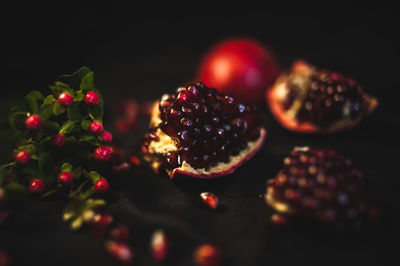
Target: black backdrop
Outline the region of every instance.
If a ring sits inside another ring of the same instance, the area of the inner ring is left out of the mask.
[[[239,12],[157,12],[120,6],[74,6],[69,2],[61,6],[48,9],[25,5],[4,10],[1,20],[2,60],[1,85],[1,161],[5,162],[9,157],[8,133],[6,119],[7,110],[12,103],[31,89],[45,90],[58,74],[69,73],[85,64],[94,70],[97,87],[103,92],[106,100],[106,123],[111,124],[113,107],[119,100],[131,96],[141,101],[154,99],[165,92],[169,92],[192,79],[199,61],[210,46],[227,37],[236,36],[252,37],[269,46],[276,54],[283,68],[288,68],[295,59],[302,58],[322,67],[340,71],[359,80],[366,90],[380,99],[379,109],[358,127],[352,131],[331,136],[305,136],[284,131],[266,111],[265,117],[269,135],[263,149],[253,159],[231,176],[219,180],[202,182],[172,182],[165,175],[157,176],[145,170],[137,171],[126,177],[112,177],[114,186],[107,209],[119,221],[129,226],[132,232],[131,242],[136,254],[134,265],[153,265],[148,250],[148,243],[151,232],[156,228],[162,228],[172,237],[173,249],[169,262],[173,265],[191,265],[191,254],[196,245],[206,242],[216,243],[223,249],[226,265],[289,265],[323,263],[327,265],[349,264],[381,265],[398,256],[398,202],[398,147],[396,95],[398,88],[398,69],[399,51],[397,14],[392,9],[363,10],[349,6],[286,10],[285,5],[260,9],[256,7]],[[354,160],[368,174],[370,195],[383,206],[384,218],[380,224],[358,234],[339,235],[301,225],[278,228],[271,226],[269,219],[272,212],[264,203],[260,196],[264,193],[266,180],[274,176],[281,166],[282,158],[296,145],[313,145],[334,147]],[[61,220],[61,202],[46,202],[33,200],[25,201],[13,210],[10,225],[0,228],[0,249],[8,252],[16,265],[110,265],[114,263],[103,251],[103,242],[85,233],[72,233]],[[220,197],[221,207],[214,213],[198,203],[198,192],[213,191]],[[144,129],[140,129],[119,139],[126,150],[133,150]]]

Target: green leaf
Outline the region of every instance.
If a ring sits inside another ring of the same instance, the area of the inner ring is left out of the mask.
[[[36,146],[33,144],[29,144],[27,145],[22,149],[29,151],[30,154],[32,155],[36,153]]]
[[[58,191],[58,189],[53,189],[41,195],[40,198],[42,199],[50,196]]]
[[[41,92],[37,91],[32,91],[27,95],[25,96],[25,100],[28,106],[31,113],[36,114],[39,112],[39,106],[38,102],[39,100],[43,100],[43,96]]]
[[[74,122],[80,121],[86,118],[87,118],[88,114],[87,113],[87,107],[80,104],[77,102],[67,109],[67,117],[72,121],[76,121]]]
[[[70,89],[70,86],[68,84],[58,81],[56,81],[54,85],[49,86],[50,90],[54,96],[58,97],[60,94],[69,89]]]
[[[74,132],[78,130],[78,125],[77,125],[73,122],[69,120],[67,120],[61,127],[59,131],[59,132],[64,134],[66,135]]]
[[[78,142],[76,138],[77,137],[71,136],[67,136],[66,138],[66,142],[69,143],[77,143]]]
[[[56,101],[55,97],[51,94],[47,96],[44,100],[44,104],[54,104],[52,103]]]
[[[30,137],[30,133],[26,130],[22,130],[24,131],[18,131],[14,133],[11,137],[11,138],[13,145],[18,146],[16,147],[23,145],[27,142]]]
[[[54,133],[58,132],[59,127],[60,127],[59,123],[51,121],[47,120],[49,121],[43,121],[42,125],[43,129],[47,130]]]
[[[82,174],[82,167],[79,167],[75,168],[72,172],[72,174],[77,181],[81,176]]]
[[[82,67],[78,70],[72,74],[66,75],[62,75],[57,78],[57,81],[70,85],[71,88],[75,89],[79,89],[83,78],[91,72],[89,68],[85,66],[83,67]]]
[[[13,105],[10,109],[10,113],[14,113],[19,112],[27,113],[28,111],[26,107],[27,106],[19,105]]]
[[[46,104],[44,104],[40,107],[39,112],[39,116],[43,119],[41,120],[46,120],[52,116],[53,114],[53,105],[50,103]]]
[[[19,194],[24,192],[26,191],[26,187],[16,182],[12,182],[7,185],[6,186],[6,190],[10,192]]]
[[[72,172],[73,168],[71,164],[68,162],[66,162],[62,164],[61,168],[61,172]]]
[[[93,183],[94,183],[100,179],[101,179],[101,176],[98,172],[94,171],[90,171],[89,174],[89,176]]]
[[[85,94],[81,91],[83,90],[80,90],[76,92],[76,94],[75,101],[78,102],[83,100],[85,96]]]
[[[91,121],[87,120],[83,120],[81,123],[81,127],[85,130],[87,131],[88,130],[91,123]]]
[[[16,131],[25,129],[25,121],[27,117],[26,113],[24,112],[18,112],[14,113],[10,113],[8,117],[9,123],[12,129],[12,130]]]
[[[89,112],[93,119],[95,120],[99,120],[101,121],[103,116],[104,110],[103,111],[103,106],[100,104],[98,104],[98,105],[92,108],[91,107]]]
[[[80,87],[83,91],[87,92],[88,91],[94,90],[94,75],[92,71],[91,71],[83,77],[81,81]]]
[[[4,167],[0,167],[0,187],[6,179],[7,177],[8,179],[8,170]]]
[[[55,102],[53,105],[53,112],[55,116],[58,116],[65,112],[66,109],[58,102]]]

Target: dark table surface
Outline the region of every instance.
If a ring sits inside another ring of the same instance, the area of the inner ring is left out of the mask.
[[[134,265],[153,265],[148,249],[151,232],[160,227],[171,237],[173,247],[169,264],[174,265],[191,265],[193,249],[199,244],[207,242],[215,243],[223,249],[226,265],[308,265],[313,264],[336,265],[383,265],[399,257],[398,202],[399,173],[398,160],[398,129],[399,123],[397,106],[399,45],[397,15],[389,10],[361,10],[349,7],[332,10],[278,12],[272,9],[257,13],[181,13],[160,15],[152,12],[133,11],[123,7],[75,7],[67,6],[62,9],[55,8],[50,11],[31,12],[30,8],[12,10],[4,19],[3,42],[6,46],[1,77],[1,162],[6,162],[10,152],[6,119],[7,110],[12,103],[32,89],[44,90],[59,74],[71,72],[85,64],[94,70],[97,88],[101,90],[106,100],[106,123],[111,129],[113,107],[123,98],[132,97],[140,101],[153,100],[165,92],[171,92],[192,79],[199,61],[208,48],[219,40],[233,36],[246,36],[254,38],[267,45],[275,52],[283,68],[288,68],[295,59],[302,58],[322,67],[339,71],[357,79],[367,91],[380,99],[380,105],[376,112],[355,129],[344,133],[326,136],[306,136],[285,131],[265,110],[265,124],[269,132],[265,145],[256,156],[233,174],[220,180],[179,182],[169,180],[166,175],[156,175],[145,169],[133,171],[129,176],[111,176],[113,186],[106,211],[131,229],[130,243],[135,251]],[[281,228],[270,225],[272,211],[263,201],[266,180],[273,177],[282,166],[282,159],[295,146],[301,145],[332,147],[353,159],[367,175],[370,197],[382,205],[384,216],[379,224],[355,234],[337,234],[299,224]],[[84,232],[71,232],[61,218],[62,202],[31,199],[23,201],[12,212],[11,223],[0,228],[0,250],[6,251],[12,258],[14,265],[111,265],[115,263],[104,251],[104,243]],[[199,204],[198,195],[204,191],[212,191],[220,197],[220,209],[212,211]],[[125,150],[133,151],[145,128],[140,128],[126,136],[116,136]]]

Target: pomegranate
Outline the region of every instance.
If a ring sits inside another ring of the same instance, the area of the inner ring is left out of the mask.
[[[364,177],[362,173],[352,165],[351,160],[341,155],[337,152],[331,149],[321,149],[305,147],[296,147],[284,161],[284,168],[279,172],[275,178],[268,181],[267,193],[265,197],[267,204],[283,215],[298,215],[312,218],[327,224],[342,228],[361,225],[368,212],[367,205],[364,195]]]
[[[164,165],[171,179],[176,175],[181,175],[199,178],[214,178],[226,175],[232,172],[255,154],[261,148],[267,132],[262,126],[262,121],[255,107],[247,106],[236,101],[234,97],[223,95],[201,83],[196,83],[177,90],[175,94],[164,95],[160,101],[154,105],[150,125],[150,129],[143,142],[142,149],[145,159],[150,162],[153,169],[157,172],[160,166]]]
[[[265,47],[259,43],[253,40],[244,38],[237,38],[223,41],[211,49],[206,55],[199,68],[197,78],[209,86],[214,87],[221,93],[235,96],[239,100],[244,103],[248,104],[265,105],[264,97],[265,91],[273,84],[279,73],[279,67],[272,53]]]
[[[337,73],[327,70],[320,70],[302,61],[298,61],[293,64],[292,71],[288,74],[284,73],[279,76],[274,86],[269,89],[266,95],[271,111],[278,121],[286,128],[295,132],[308,133],[331,133],[344,130],[353,127],[359,123],[363,117],[370,113],[377,107],[378,103],[377,99],[365,93],[359,84],[354,80]]]

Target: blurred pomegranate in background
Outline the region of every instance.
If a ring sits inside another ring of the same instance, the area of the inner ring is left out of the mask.
[[[245,38],[235,38],[222,41],[208,51],[199,66],[197,79],[210,87],[214,87],[221,93],[234,96],[240,101],[248,104],[261,105],[265,105],[265,92],[275,81],[279,73],[279,67],[273,54],[266,47],[254,40]]]

